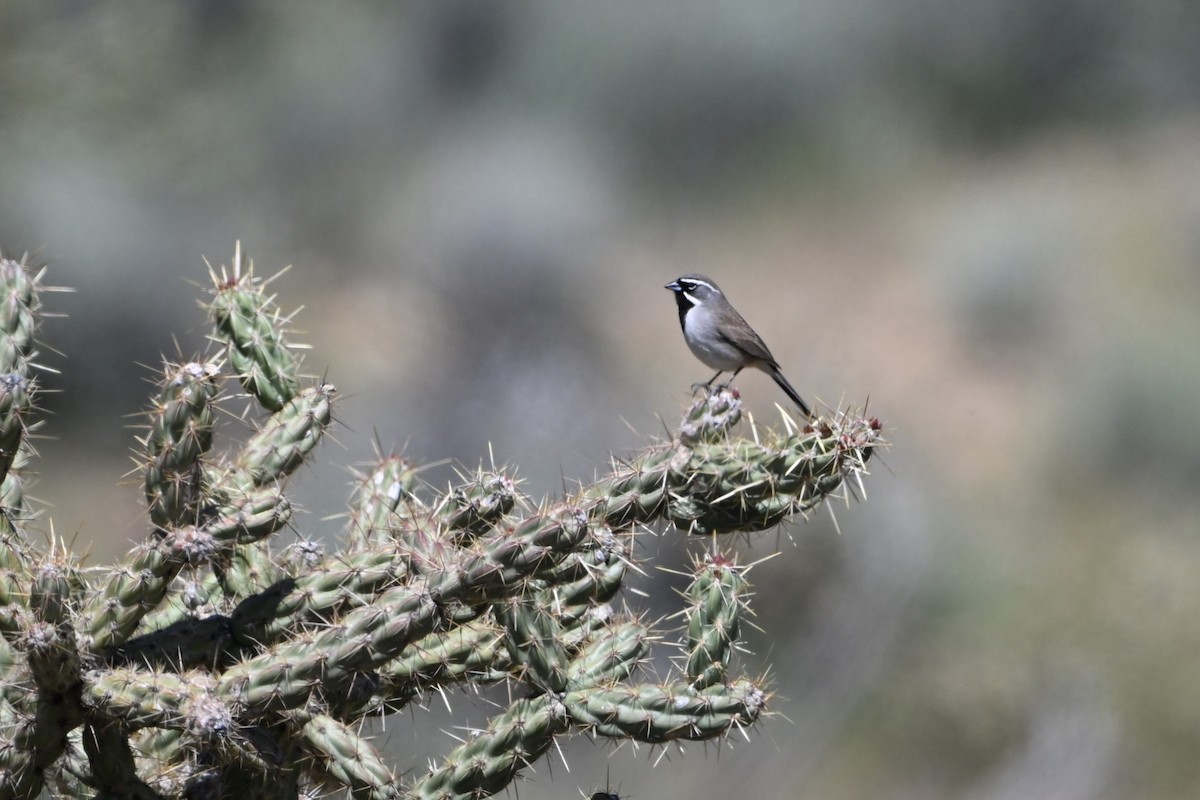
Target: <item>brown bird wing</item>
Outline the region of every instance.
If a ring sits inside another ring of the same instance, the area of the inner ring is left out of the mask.
[[[729,319],[721,333],[723,339],[741,350],[753,359],[760,360],[772,365],[777,365],[776,361],[766,345],[761,338],[738,313],[735,319]]]

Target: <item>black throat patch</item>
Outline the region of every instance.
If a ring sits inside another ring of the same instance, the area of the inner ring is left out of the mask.
[[[681,328],[686,331],[685,319],[688,312],[695,304],[689,299],[684,291],[676,290],[674,293],[678,308],[679,317]]]

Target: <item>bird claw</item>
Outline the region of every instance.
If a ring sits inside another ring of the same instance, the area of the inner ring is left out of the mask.
[[[690,384],[693,397],[699,392],[703,391],[706,395],[710,397],[716,394],[729,390],[732,382],[731,380],[714,385],[710,382],[698,382]]]

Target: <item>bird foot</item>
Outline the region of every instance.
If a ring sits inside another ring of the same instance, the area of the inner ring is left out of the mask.
[[[691,383],[691,388],[693,396],[702,391],[709,397],[727,391],[731,389],[732,379],[715,385],[710,382],[706,383],[702,382]]]

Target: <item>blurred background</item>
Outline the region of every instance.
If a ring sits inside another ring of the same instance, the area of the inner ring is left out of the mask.
[[[685,349],[666,281],[691,270],[712,275],[764,337],[801,393],[829,405],[869,402],[893,444],[867,481],[868,499],[735,546],[745,563],[782,551],[753,570],[758,630],[748,631],[743,670],[770,673],[777,715],[725,746],[658,751],[572,739],[518,787],[524,800],[574,797],[610,785],[625,797],[1105,799],[1200,797],[1200,428],[1192,417],[1200,387],[1200,5],[1159,0],[761,0],[634,3],[526,2],[346,3],[40,1],[0,4],[0,248],[50,265],[47,282],[76,290],[44,297],[53,317],[43,327],[47,422],[37,465],[42,522],[98,564],[115,558],[146,533],[137,479],[128,477],[139,415],[162,358],[204,352],[206,264],[228,264],[240,238],[263,276],[294,265],[274,286],[311,349],[305,366],[343,391],[336,438],[292,484],[306,534],[336,536],[353,466],[370,460],[374,440],[430,467],[422,477],[444,487],[459,464],[514,463],[530,497],[558,494],[675,425],[691,384],[710,375]],[[397,766],[416,773],[494,711],[478,697],[459,695],[388,723],[381,738]],[[659,615],[678,610],[675,577],[653,570],[626,599]],[[779,392],[763,374],[745,374],[737,382],[759,424],[778,424]],[[679,569],[690,548],[675,535],[640,539],[645,561]]]

